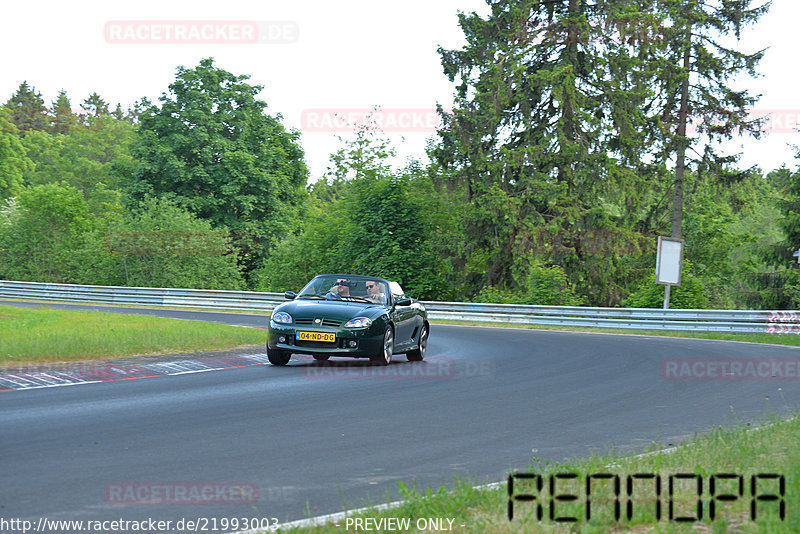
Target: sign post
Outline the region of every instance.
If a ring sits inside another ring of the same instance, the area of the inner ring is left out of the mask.
[[[658,236],[656,273],[655,280],[657,284],[661,284],[665,285],[665,295],[663,308],[669,310],[670,286],[680,286],[681,284],[683,245],[683,239],[669,238]]]

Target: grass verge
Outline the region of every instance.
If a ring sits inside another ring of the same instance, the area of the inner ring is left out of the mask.
[[[21,308],[0,305],[0,366],[21,365],[131,356],[221,350],[247,345],[264,343],[266,334],[263,330],[238,327],[214,323],[100,312],[41,308]]]
[[[692,332],[649,330],[620,329],[585,327],[578,327],[551,325],[543,325],[512,323],[504,323],[450,320],[431,320],[435,324],[471,326],[496,327],[543,330],[572,332],[601,333],[624,335],[642,335],[664,337],[746,342],[793,346],[800,346],[800,335],[794,334],[773,334],[761,333],[755,334],[712,332]]]
[[[514,479],[514,495],[534,495],[539,500],[528,502],[514,501],[514,520],[508,520],[509,495],[505,485],[495,489],[477,489],[468,481],[456,481],[451,489],[419,491],[400,485],[401,505],[381,512],[361,513],[328,525],[284,530],[297,533],[382,532],[412,532],[446,530],[431,527],[431,518],[443,520],[436,526],[449,527],[452,532],[474,533],[542,532],[547,533],[664,532],[740,532],[797,533],[800,529],[800,418],[782,419],[774,417],[756,429],[743,424],[731,429],[719,428],[676,447],[667,453],[657,451],[632,457],[614,454],[598,455],[563,463],[543,462],[536,458],[521,472],[539,475],[543,483],[539,492],[536,479]],[[710,487],[714,475],[715,496],[734,495],[734,500],[715,499],[715,519],[710,521]],[[556,480],[556,493],[578,495],[576,500],[551,500],[550,477]],[[631,497],[631,519],[627,518],[627,478],[630,474],[633,481]],[[586,482],[590,477],[591,481],[591,520],[586,520],[587,499]],[[658,475],[661,479],[661,496],[655,497],[656,480],[635,475]],[[575,522],[558,521],[549,518],[555,501],[555,517],[577,517]],[[702,520],[677,521],[678,517],[698,518],[698,499],[702,507]],[[783,475],[785,484],[782,495],[779,481],[762,475]],[[615,498],[614,475],[620,478],[619,498]],[[669,481],[672,474],[674,484],[672,500],[669,496]],[[697,479],[702,479],[702,495],[697,497]],[[409,520],[409,529],[397,529],[405,518]],[[620,519],[615,518],[615,502],[620,502]],[[576,475],[577,479],[554,478],[568,473]],[[542,520],[537,517],[537,504],[542,506]],[[660,519],[656,519],[656,502],[660,503]],[[752,503],[756,505],[756,517],[752,518]],[[610,474],[612,478],[600,479],[599,474]],[[752,487],[753,476],[757,476],[755,491]],[[768,500],[769,495],[777,495],[777,500]],[[784,517],[780,512],[781,501],[784,505]],[[688,475],[694,478],[680,478],[675,475]],[[390,525],[394,528],[381,528],[377,525]],[[717,475],[732,475],[727,480]],[[742,481],[740,496],[739,476]]]
[[[135,309],[186,311],[214,313],[227,313],[247,315],[254,315],[267,316],[271,313],[271,309],[254,309],[250,310],[234,309],[230,309],[218,307],[162,306],[130,304],[120,304],[103,302],[77,301],[54,300],[34,299],[20,299],[2,298],[1,302],[16,302],[42,304],[63,304],[79,306],[107,307],[112,308],[137,308]]]

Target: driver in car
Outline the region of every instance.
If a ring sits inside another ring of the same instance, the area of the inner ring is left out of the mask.
[[[329,291],[325,296],[326,299],[340,299],[344,297],[350,297],[350,287],[352,283],[346,279],[338,279],[336,283]]]

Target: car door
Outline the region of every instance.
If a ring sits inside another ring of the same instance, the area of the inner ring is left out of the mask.
[[[405,306],[400,306],[395,304],[395,327],[396,331],[395,336],[396,340],[395,342],[398,349],[413,344],[413,337],[417,323],[418,312],[413,305]],[[396,302],[398,296],[392,295]]]

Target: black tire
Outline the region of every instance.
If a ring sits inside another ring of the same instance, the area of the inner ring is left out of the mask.
[[[271,364],[278,366],[283,366],[287,365],[291,358],[291,353],[286,351],[271,349],[267,346],[267,353],[268,359]]]
[[[370,358],[372,362],[381,365],[388,365],[391,363],[394,346],[394,338],[392,326],[387,326],[383,338],[383,342],[381,352],[375,355]]]
[[[429,328],[427,324],[424,324],[419,336],[418,344],[418,348],[407,352],[406,356],[409,361],[422,361],[425,355],[429,333]]]
[[[313,355],[313,358],[316,360],[321,361],[325,361],[329,360],[330,356],[328,355]]]

